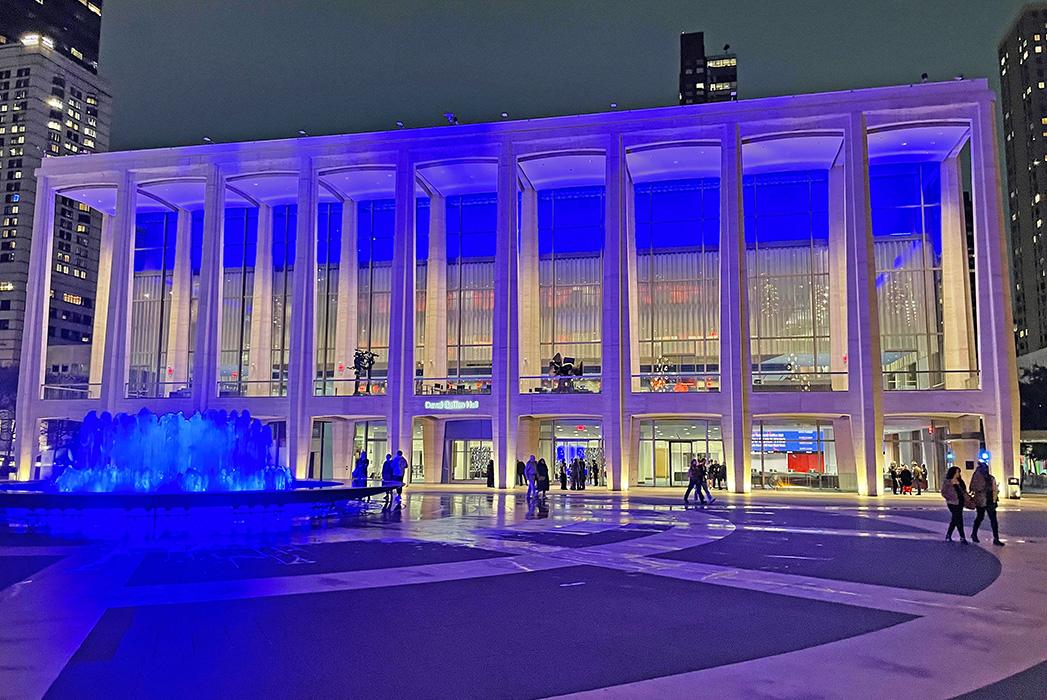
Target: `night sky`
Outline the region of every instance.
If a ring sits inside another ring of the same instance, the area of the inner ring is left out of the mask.
[[[677,104],[678,36],[681,31],[704,31],[709,53],[729,43],[739,57],[740,96],[746,98],[917,82],[924,71],[934,79],[988,76],[996,88],[996,44],[1023,4],[1022,0],[689,0],[395,1],[301,0],[105,0],[100,71],[110,82],[116,106],[110,146],[114,150],[200,143],[205,135],[222,142],[289,137],[302,128],[312,135],[389,129],[398,118],[413,127],[440,123],[444,111],[455,111],[463,123],[497,119],[503,109],[516,118],[604,111],[613,100],[623,108]]]

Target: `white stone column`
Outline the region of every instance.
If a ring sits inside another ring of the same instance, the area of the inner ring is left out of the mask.
[[[315,321],[317,274],[317,253],[318,181],[311,158],[302,158],[298,177],[296,234],[292,301],[288,393],[290,408],[288,436],[290,467],[298,479],[304,477],[308,472],[313,423],[311,410],[316,372],[315,333]]]
[[[105,352],[105,340],[108,322],[108,304],[112,275],[112,265],[100,265],[98,269],[98,278],[95,293],[95,312],[93,320],[92,341],[90,356],[88,397],[97,398],[99,389],[101,385]],[[114,236],[113,215],[103,214],[102,219],[99,255],[99,260],[112,261],[114,250]]]
[[[830,359],[829,367],[831,374],[830,383],[833,391],[846,391],[848,387],[847,376],[848,337],[847,332],[848,317],[847,296],[847,252],[846,193],[846,174],[843,162],[839,159],[829,171],[828,190],[829,239],[828,243]]]
[[[1020,421],[1016,363],[1013,330],[1011,281],[1006,234],[1000,197],[1000,167],[996,136],[994,103],[987,96],[972,110],[971,171],[974,211],[978,329],[979,357],[981,365],[981,385],[985,402],[991,405],[991,414],[984,417],[986,447],[991,455],[991,467],[1001,484],[1001,494],[1006,493],[1007,479],[1020,476],[1019,439]]]
[[[415,236],[415,163],[406,150],[398,154],[395,179],[395,196],[396,202],[391,297],[388,378],[389,415],[387,421],[389,448],[394,455],[400,449],[410,461],[412,441],[412,417],[406,413],[406,396],[413,395],[414,377],[414,360]]]
[[[137,186],[134,174],[126,170],[122,175],[117,191],[116,206],[112,221],[111,230],[113,244],[112,255],[109,259],[111,270],[108,298],[103,303],[107,304],[107,318],[102,365],[102,383],[101,392],[102,406],[105,410],[116,411],[126,394],[129,366],[131,306],[131,295],[133,271],[133,254],[136,219]]]
[[[623,320],[625,324],[624,329],[628,335],[628,343],[623,342],[623,347],[628,347],[628,356],[623,365],[628,368],[630,376],[626,384],[627,391],[634,392],[641,390],[641,382],[638,376],[640,372],[641,356],[639,341],[640,336],[638,274],[638,258],[636,244],[635,203],[635,189],[631,176],[626,172],[624,184],[623,200],[624,222],[624,251],[625,293],[626,315]],[[629,442],[631,452],[638,449],[638,443],[634,444]]]
[[[513,404],[519,390],[520,347],[518,334],[513,331],[519,328],[519,284],[517,222],[518,175],[516,157],[512,144],[508,142],[503,145],[499,157],[497,177],[497,235],[495,257],[492,362],[492,396],[495,408],[491,417],[493,457],[495,464],[495,486],[505,488],[511,484],[516,454],[516,421],[513,411]]]
[[[446,223],[446,200],[444,196],[434,192],[430,197],[429,240],[428,258],[426,269],[426,294],[424,378],[444,378],[448,376],[447,343],[447,246]]]
[[[226,191],[225,178],[218,166],[210,166],[206,176],[201,264],[193,370],[193,403],[196,410],[206,410],[216,396],[219,372],[220,330],[222,294],[223,242]]]
[[[169,384],[161,388],[161,396],[167,396],[170,392],[184,389],[189,384],[189,373],[188,356],[191,331],[190,322],[192,290],[191,251],[191,212],[184,209],[177,209],[176,216],[175,247],[172,274],[172,283],[168,329],[167,369],[164,381]]]
[[[959,158],[955,154],[941,162],[942,279],[941,284],[944,331],[944,364],[946,389],[958,389],[977,388],[977,381],[971,381],[970,371],[977,367],[975,348],[970,277],[968,258],[966,220],[963,193],[963,181]]]
[[[274,234],[272,206],[265,204],[258,204],[256,255],[253,265],[251,324],[249,330],[249,347],[246,396],[269,396],[272,373],[273,287],[274,272],[272,255]],[[294,293],[300,291],[296,286]]]
[[[16,411],[17,447],[17,479],[29,480],[38,449],[38,432],[37,411],[45,378],[48,318],[49,310],[54,240],[55,194],[49,177],[38,177],[26,294],[26,303],[21,351]],[[96,335],[91,343],[99,342]]]
[[[520,208],[518,278],[519,292],[517,296],[518,302],[519,329],[518,333],[520,362],[518,369],[521,376],[538,377],[546,373],[541,352],[540,298],[539,269],[540,265],[538,239],[537,190],[526,185],[522,192]],[[519,388],[523,392],[528,392],[540,386],[540,380],[528,380]]]
[[[341,235],[336,308],[335,341],[335,353],[336,379],[346,380],[355,378],[353,360],[358,338],[359,274],[358,249],[358,217],[357,204],[354,200],[347,198],[342,201]],[[353,386],[351,382],[342,381],[335,384],[334,395],[344,396],[352,393]]]
[[[445,419],[427,417],[421,419],[423,434],[423,483],[443,483],[445,429],[446,423]]]
[[[621,490],[625,475],[625,457],[631,452],[624,443],[629,438],[628,431],[623,432],[624,398],[630,386],[628,373],[621,350],[623,341],[627,342],[629,334],[622,326],[629,319],[623,312],[627,289],[624,278],[623,233],[623,203],[627,189],[624,151],[620,135],[614,133],[608,147],[605,163],[605,202],[601,331],[601,369],[602,436],[608,487],[613,490]]]
[[[882,371],[877,297],[870,212],[867,138],[864,114],[854,113],[849,116],[844,139],[844,155],[847,235],[847,296],[848,382],[850,401],[850,421],[857,490],[860,495],[878,496],[882,489],[882,450],[883,436]]]
[[[751,444],[752,418],[750,404],[752,385],[748,300],[748,281],[746,269],[742,177],[742,154],[740,134],[736,125],[726,126],[721,146],[720,213],[720,389],[722,405],[721,428],[725,459],[729,467],[727,474],[729,490],[739,493],[751,492]]]

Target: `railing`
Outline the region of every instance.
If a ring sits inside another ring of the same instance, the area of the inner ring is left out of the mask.
[[[220,397],[279,397],[287,395],[287,382],[276,380],[224,380],[218,382],[218,392]]]
[[[95,383],[71,381],[47,381],[41,387],[41,397],[46,400],[63,400],[96,399],[100,398],[101,383]]]
[[[384,396],[387,392],[388,379],[384,377],[377,377],[370,380],[350,378],[318,378],[314,380],[314,396],[342,397],[351,396]]]
[[[576,394],[581,393],[599,393],[601,389],[601,375],[563,376],[544,376],[528,376],[520,377],[520,392],[527,393]]]
[[[754,370],[752,373],[753,391],[784,392],[812,392],[833,391],[836,383],[841,391],[846,385],[847,372],[825,372],[821,371],[803,372],[784,370]]]
[[[160,382],[149,381],[145,382],[127,382],[125,389],[125,398],[190,398],[192,394],[191,384],[187,382]]]
[[[415,378],[415,395],[452,395],[475,394],[491,394],[492,378],[489,376],[465,376],[461,377],[429,378],[419,377]]]
[[[641,373],[632,375],[634,392],[672,393],[713,392],[719,391],[720,385],[720,373]]]
[[[979,370],[906,370],[888,371],[884,370],[883,375],[883,389],[889,391],[936,390],[954,390],[977,389],[980,385]]]
[[[784,488],[839,489],[839,477],[835,474],[826,474],[815,472],[806,473],[794,472],[764,472],[753,469],[752,474],[752,487],[757,488],[769,489]]]

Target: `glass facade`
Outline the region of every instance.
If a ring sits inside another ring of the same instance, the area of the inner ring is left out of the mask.
[[[830,325],[828,243],[828,172],[821,170],[789,172],[748,176],[744,180],[744,222],[749,298],[753,385],[758,389],[807,391],[830,388]]]
[[[225,211],[222,252],[223,267],[219,372],[220,390],[223,395],[245,395],[248,381],[261,382],[252,386],[260,388],[263,395],[268,395],[268,373],[264,372],[249,377],[251,329],[255,271],[258,237],[258,210],[254,208],[230,208]]]
[[[602,265],[605,202],[603,186],[543,190],[538,193],[539,309],[540,354],[543,368],[548,368],[555,354],[572,359],[575,367],[581,365],[584,374],[598,375],[601,371]],[[582,388],[582,383],[574,383],[575,390]]]
[[[449,197],[446,203],[446,244],[447,262],[446,279],[447,301],[447,377],[449,381],[465,381],[477,377],[490,377],[492,368],[494,285],[495,268],[494,263],[497,222],[497,201],[494,194]]]
[[[942,230],[940,163],[930,162],[870,166],[870,193],[884,385],[886,389],[917,389],[944,388],[944,324],[942,304]]]
[[[342,240],[341,223],[343,203],[320,203],[317,222],[317,279],[316,302],[316,336],[315,340],[317,383],[318,393],[333,393],[331,383],[338,375],[348,358],[338,357],[338,298],[340,278],[340,252]]]
[[[753,420],[752,439],[752,483],[754,488],[781,488],[797,486],[816,488],[839,488],[839,481],[833,427],[831,421],[812,421],[781,419]]]
[[[717,388],[719,383],[719,179],[710,178],[649,183],[635,186],[635,230],[638,342],[640,375],[634,383],[634,391],[703,391]]]
[[[685,486],[689,483],[688,472],[691,459],[702,457],[723,464],[724,460],[722,438],[719,421],[695,418],[644,420],[640,422],[640,440],[638,456],[636,485],[641,486],[668,487],[675,486]]]
[[[599,485],[607,485],[601,423],[590,419],[558,419],[541,421],[539,428],[539,452],[537,456],[545,459],[550,469],[550,478],[555,479],[558,471],[569,465],[576,458],[584,459],[591,475],[592,465],[596,465],[599,478]]]
[[[269,394],[280,396],[286,395],[289,366],[291,319],[291,311],[293,300],[293,271],[296,249],[297,205],[273,206],[272,257],[272,329],[270,337],[269,376],[259,377],[260,381],[269,380]]]
[[[395,199],[361,201],[358,206],[358,304],[357,349],[372,352],[376,355],[371,375],[380,381],[370,385],[370,393],[384,393],[384,381],[388,372],[388,362],[393,252],[394,248]]]
[[[174,212],[138,214],[135,232],[133,260],[134,267],[131,308],[132,327],[127,396],[156,397],[165,395],[169,364],[167,355],[170,333],[172,291],[175,260],[175,244],[177,216]]]

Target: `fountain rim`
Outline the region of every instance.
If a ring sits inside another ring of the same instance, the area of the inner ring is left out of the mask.
[[[326,505],[384,494],[398,488],[401,484],[385,485],[350,486],[339,482],[323,481],[295,481],[295,488],[284,490],[265,490],[178,492],[57,492],[42,490],[43,481],[0,483],[0,509],[65,510],[125,509],[166,510],[217,507],[251,508],[256,507],[278,507],[288,505]]]

